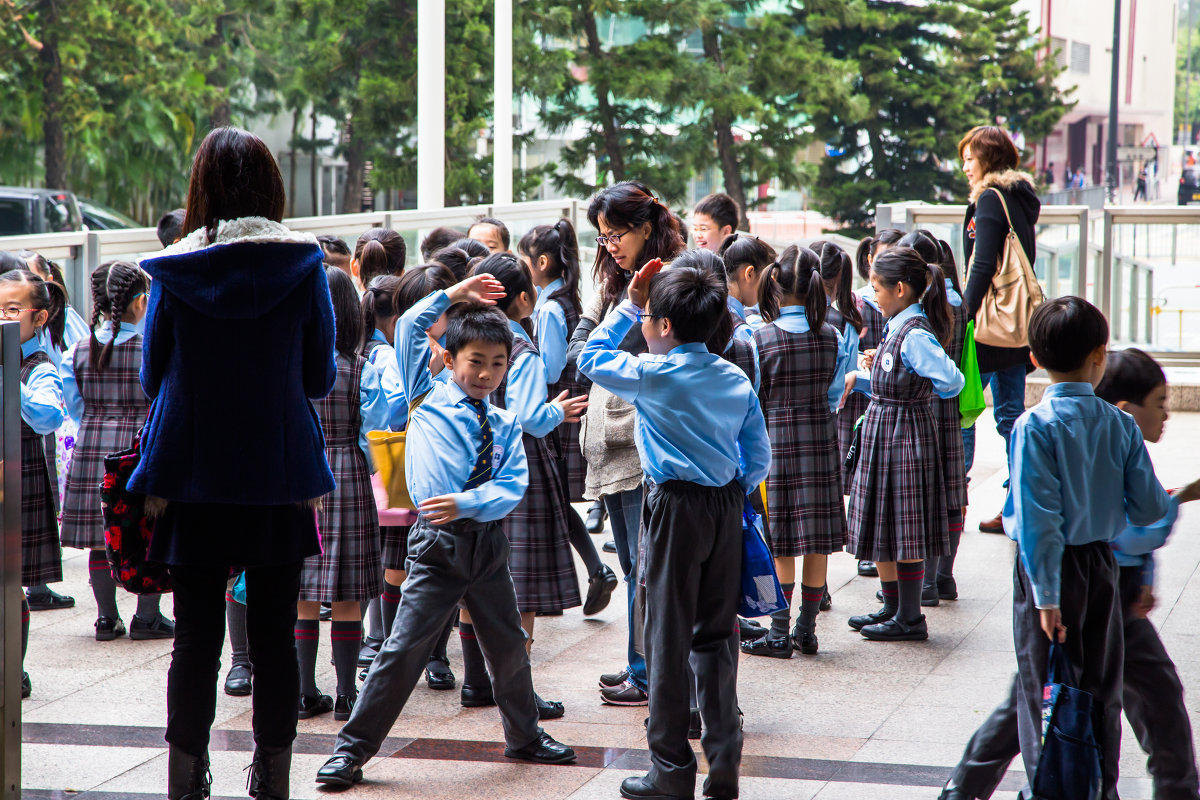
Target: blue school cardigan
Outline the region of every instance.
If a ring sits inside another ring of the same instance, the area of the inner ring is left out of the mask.
[[[319,245],[298,241],[234,241],[149,259],[141,263],[153,278],[145,323],[141,385],[153,402],[142,438],[140,463],[129,479],[129,489],[167,500],[196,503],[275,505],[302,502],[329,493],[335,485],[324,452],[323,432],[310,400],[324,397],[332,389],[336,375],[333,310]]]

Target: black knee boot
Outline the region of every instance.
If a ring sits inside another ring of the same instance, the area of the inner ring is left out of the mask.
[[[292,750],[290,746],[283,748],[256,747],[248,783],[248,794],[258,800],[290,800],[289,787],[290,766]]]
[[[172,745],[168,752],[168,800],[207,800],[210,795],[211,778],[207,756],[199,757],[188,754]]]

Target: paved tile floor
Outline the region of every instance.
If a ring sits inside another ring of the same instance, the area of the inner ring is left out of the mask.
[[[870,644],[845,626],[846,616],[875,608],[876,582],[857,577],[849,554],[831,558],[833,609],[819,619],[820,655],[784,661],[742,657],[738,696],[745,713],[745,763],[741,797],[751,800],[934,798],[972,731],[1002,697],[1015,666],[1011,638],[1011,544],[1005,537],[978,533],[977,521],[994,515],[1003,500],[1003,449],[989,415],[981,419],[971,508],[956,571],[961,599],[929,610],[930,640],[924,643]],[[595,690],[598,673],[620,668],[625,639],[624,604],[617,601],[595,618],[583,619],[577,609],[559,618],[539,619],[533,653],[535,684],[542,695],[566,702],[567,716],[545,726],[555,737],[580,747],[579,766],[546,767],[509,763],[502,756],[500,724],[494,709],[463,710],[456,692],[435,692],[419,687],[379,758],[367,765],[366,780],[345,797],[488,798],[613,798],[623,778],[645,769],[644,709],[603,707]],[[79,599],[74,610],[34,613],[28,662],[35,692],[23,705],[22,783],[26,799],[81,797],[93,800],[163,797],[167,759],[162,739],[170,642],[95,641],[85,553],[67,550],[64,590]],[[1200,514],[1200,508],[1187,510],[1159,565],[1159,606],[1153,615],[1190,691],[1200,685],[1200,641],[1190,609],[1200,608]],[[250,761],[250,702],[219,694],[213,748],[214,798],[245,797],[245,768]],[[1173,416],[1164,443],[1150,448],[1165,486],[1178,486],[1200,474],[1200,413]],[[311,778],[327,756],[339,725],[327,717],[301,722],[292,775],[293,798],[322,797]],[[1123,798],[1150,798],[1151,792],[1141,753],[1127,727],[1121,765]],[[328,692],[335,685],[324,631],[318,681]],[[1012,797],[1024,781],[1019,768],[1013,768],[997,796]],[[119,600],[126,622],[133,616],[133,598]],[[1200,692],[1189,693],[1188,707],[1200,714]],[[461,660],[452,640],[453,667],[460,672]]]

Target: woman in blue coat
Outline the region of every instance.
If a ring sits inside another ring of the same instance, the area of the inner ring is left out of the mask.
[[[130,489],[147,494],[149,507],[158,517],[149,557],[170,565],[175,588],[176,634],[168,682],[169,799],[190,800],[207,796],[209,731],[214,720],[219,660],[224,639],[224,594],[231,567],[245,568],[250,656],[255,672],[253,695],[255,752],[249,792],[260,800],[288,799],[288,771],[296,727],[299,678],[293,634],[301,563],[320,551],[315,514],[316,500],[333,489],[321,428],[310,401],[327,395],[335,380],[333,312],[319,245],[311,235],[293,233],[281,224],[286,199],[278,167],[264,142],[243,130],[224,128],[211,132],[199,148],[192,170],[183,239],[141,264],[153,278],[145,324],[141,382],[152,404],[141,442],[141,462],[129,480]]]

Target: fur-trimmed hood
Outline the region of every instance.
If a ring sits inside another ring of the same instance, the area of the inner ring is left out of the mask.
[[[322,269],[323,253],[313,234],[292,232],[282,224],[259,216],[219,222],[215,239],[209,243],[206,229],[200,228],[156,255],[142,261],[142,266],[159,285],[204,315],[216,319],[245,319],[257,317],[271,310],[295,289],[315,270]]]
[[[1025,183],[1030,191],[1036,195],[1034,178],[1029,172],[1013,169],[1006,169],[987,173],[979,184],[972,189],[969,199],[972,204],[976,203],[983,192],[993,187],[1010,193],[1019,189],[1021,183]]]

